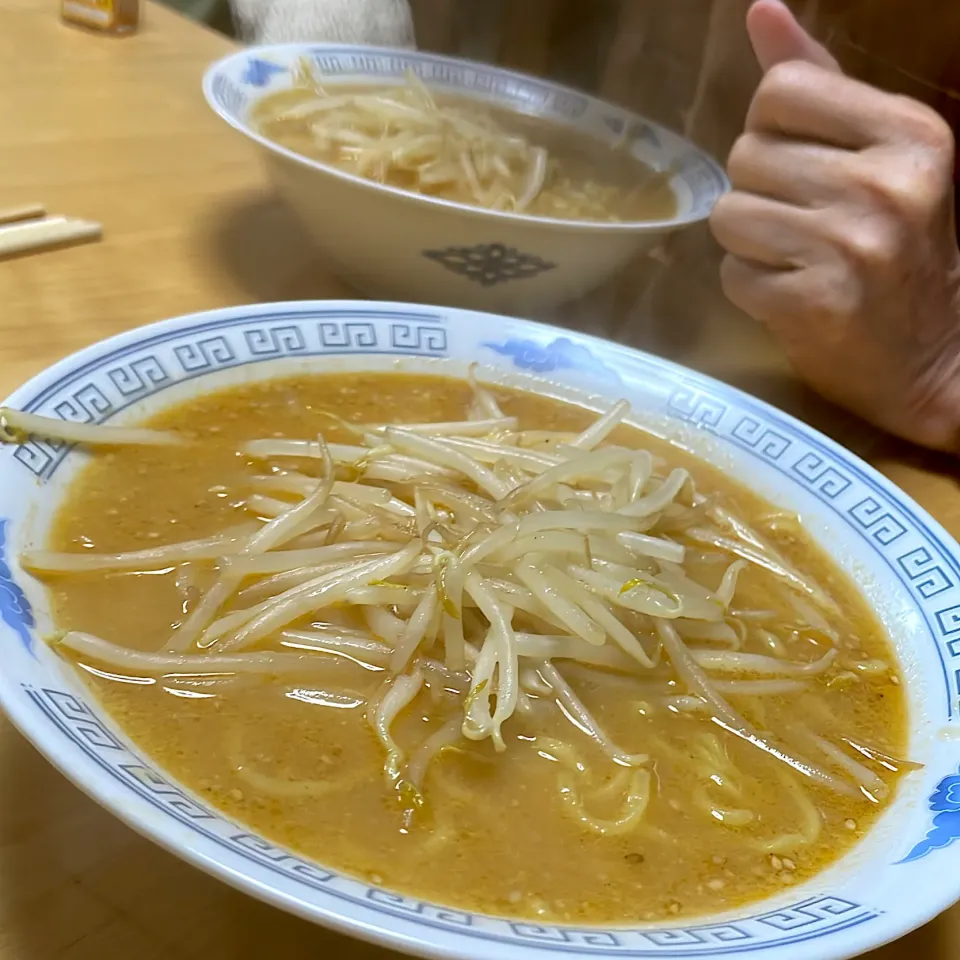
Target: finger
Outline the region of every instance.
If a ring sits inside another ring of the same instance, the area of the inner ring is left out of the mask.
[[[752,318],[778,332],[800,320],[802,316],[802,286],[804,270],[781,270],[732,255],[727,255],[722,262],[720,271],[721,285],[728,299]]]
[[[838,63],[828,51],[808,34],[781,0],[757,0],[747,13],[747,30],[760,67],[765,73],[777,64],[795,60],[804,61],[835,72],[841,72]]]
[[[762,80],[748,113],[746,130],[788,136],[853,150],[863,149],[880,143],[897,142],[910,134],[904,131],[903,105],[900,98],[882,92],[868,85],[809,63],[796,61],[778,64]]]
[[[812,211],[752,194],[735,191],[725,195],[718,200],[710,217],[710,228],[718,243],[729,253],[742,259],[778,269],[806,266],[814,261],[816,252],[822,244],[818,237]]]
[[[733,189],[804,207],[819,208],[849,199],[851,190],[856,183],[856,164],[858,155],[844,150],[762,133],[745,133],[734,144],[727,162],[727,169]]]

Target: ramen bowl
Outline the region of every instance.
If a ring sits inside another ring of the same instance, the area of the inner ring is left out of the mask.
[[[122,334],[67,358],[28,382],[5,405],[79,424],[129,424],[211,391],[303,373],[403,371],[464,376],[474,363],[485,380],[604,409],[614,395],[628,399],[649,429],[690,449],[783,509],[800,514],[806,530],[853,579],[879,617],[898,655],[909,712],[909,754],[924,766],[906,775],[874,827],[844,856],[811,879],[751,905],[672,924],[569,926],[480,914],[357,879],[279,845],[226,816],[175,780],[124,734],[69,665],[44,642],[54,624],[47,592],[19,566],[21,550],[44,543],[54,512],[87,456],[71,446],[29,438],[0,448],[0,704],[17,727],[73,782],[130,826],[202,870],[283,910],[388,947],[432,958],[538,960],[571,955],[602,958],[754,957],[760,960],[842,960],[901,936],[952,904],[960,894],[960,670],[960,549],[941,527],[877,472],[811,428],[749,396],[681,367],[604,341],[506,317],[408,304],[330,301],[256,305],[182,317]]]
[[[423,53],[356,46],[294,45],[246,48],[212,65],[204,78],[204,92],[211,107],[226,121],[257,144],[276,187],[331,265],[364,294],[528,315],[576,298],[601,283],[638,255],[662,242],[669,233],[705,219],[729,182],[715,162],[681,137],[622,109],[559,85],[490,66]],[[264,97],[293,86],[300,61],[307,60],[326,87],[399,84],[411,72],[435,90],[540,118],[568,130],[612,145],[628,135],[632,153],[657,171],[669,171],[678,209],[669,220],[601,223],[555,220],[485,210],[384,186],[301,156],[260,135],[250,122],[250,109]]]

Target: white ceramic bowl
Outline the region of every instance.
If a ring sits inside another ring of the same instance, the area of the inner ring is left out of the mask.
[[[562,86],[490,66],[430,54],[359,46],[295,44],[244,49],[212,65],[204,78],[206,100],[221,117],[260,146],[273,182],[333,266],[364,294],[528,315],[582,295],[678,228],[705,219],[729,182],[716,163],[682,138],[621,109]],[[545,219],[483,210],[386,187],[297,155],[256,134],[248,122],[249,109],[260,97],[293,85],[292,68],[306,57],[327,86],[400,83],[410,70],[434,88],[514,108],[561,123],[605,141],[613,142],[627,129],[636,130],[634,152],[657,170],[676,169],[671,181],[678,200],[678,214],[668,221],[601,224]]]
[[[17,567],[18,553],[42,542],[52,512],[85,455],[37,440],[0,450],[0,704],[39,749],[80,787],[140,832],[206,871],[285,910],[364,938],[425,956],[485,960],[549,960],[553,957],[754,957],[758,960],[837,960],[858,954],[913,929],[957,900],[960,890],[960,600],[960,550],[942,528],[869,466],[798,421],[719,383],[663,361],[602,341],[508,318],[412,305],[353,302],[306,302],[235,308],[180,318],[126,333],[67,358],[19,389],[7,403],[50,416],[87,422],[129,423],[185,398],[228,385],[303,371],[404,369],[462,374],[477,360],[486,379],[545,391],[603,409],[618,395],[629,399],[647,424],[688,444],[779,505],[801,514],[809,531],[858,582],[886,625],[903,664],[911,713],[910,755],[926,767],[908,776],[878,825],[852,852],[814,879],[770,901],[675,927],[569,928],[481,916],[367,885],[288,852],[222,816],[153,765],[108,718],[75,676],[39,639],[51,626],[46,592]]]

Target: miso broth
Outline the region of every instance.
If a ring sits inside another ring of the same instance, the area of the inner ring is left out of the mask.
[[[690,472],[682,512],[664,509],[642,535],[684,546],[684,577],[723,594],[721,579],[735,557],[697,541],[698,512],[678,523],[683,511],[729,510],[832,601],[825,607],[755,562],[743,565],[722,619],[670,621],[719,693],[751,726],[853,788],[839,793],[728,731],[659,647],[654,667],[634,673],[582,662],[552,661],[589,715],[622,750],[648,758],[634,766],[611,759],[567,709],[556,709],[557,692],[520,671],[528,710],[517,710],[503,726],[504,751],[491,740],[454,739],[427,766],[417,803],[384,778],[384,749],[369,722],[384,674],[356,656],[330,656],[310,675],[191,676],[181,669],[149,678],[85,656],[74,656],[86,682],[127,734],[168,773],[211,804],[267,837],[341,871],[423,899],[474,911],[576,924],[633,924],[721,911],[777,893],[819,872],[867,833],[895,790],[907,738],[904,696],[893,651],[858,591],[809,538],[798,521],[777,511],[713,467],[635,428],[620,425],[604,442],[652,452],[654,494],[678,467]],[[251,521],[250,494],[262,477],[317,470],[316,461],[260,459],[238,452],[248,440],[325,437],[329,445],[358,443],[352,424],[466,421],[476,400],[468,384],[443,378],[394,374],[313,375],[239,387],[189,401],[148,424],[199,440],[183,447],[119,447],[97,454],[76,480],[56,519],[49,549],[84,554],[136,550],[221,534]],[[217,580],[212,564],[196,560],[150,571],[46,575],[60,628],[93,634],[126,649],[160,652]],[[505,418],[518,418],[518,431],[581,431],[597,418],[586,410],[530,394],[498,390],[495,398]],[[458,701],[427,677],[392,729],[407,757],[453,717]],[[382,640],[356,605],[349,602],[294,623],[304,630],[319,619]],[[623,616],[652,655],[657,643],[646,618]],[[532,632],[531,622],[514,610],[514,629]],[[477,614],[463,605],[463,630],[472,630]],[[780,677],[768,674],[772,661],[789,663]],[[274,500],[295,502],[275,480]],[[357,476],[338,465],[342,483]],[[531,432],[520,443],[541,449]],[[726,652],[758,658],[723,660]],[[256,649],[274,649],[272,636]]]

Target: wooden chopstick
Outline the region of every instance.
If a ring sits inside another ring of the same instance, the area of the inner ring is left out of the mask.
[[[45,207],[41,204],[37,203],[34,203],[0,210],[0,225],[44,217],[46,213]]]
[[[51,217],[45,219],[22,222],[14,221],[0,230],[0,257],[14,255],[44,249],[49,247],[98,239],[102,234],[102,228],[99,223],[63,217]]]

